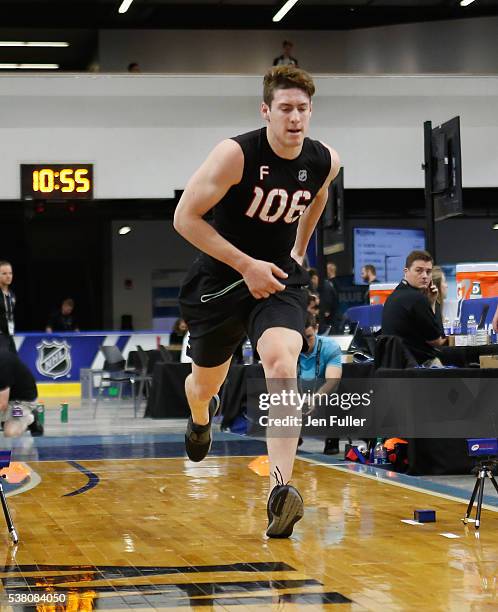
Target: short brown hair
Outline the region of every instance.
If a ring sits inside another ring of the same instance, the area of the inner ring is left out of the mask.
[[[363,266],[366,272],[370,272],[374,275],[376,275],[376,269],[374,265],[370,264],[367,264]]]
[[[0,267],[2,267],[7,265],[12,267],[11,263],[8,261],[4,260],[0,260]]]
[[[428,251],[422,250],[414,250],[406,257],[405,267],[409,269],[414,262],[418,260],[429,262],[433,263],[433,258]]]
[[[296,88],[303,91],[311,98],[315,92],[315,86],[312,77],[306,71],[291,65],[281,65],[270,68],[266,73],[264,77],[263,98],[264,102],[270,107],[273,100],[275,90],[280,89],[289,89]]]
[[[315,315],[311,313],[307,313],[306,318],[305,324],[305,328],[303,329],[306,329],[310,327],[316,328],[318,324],[317,319]]]

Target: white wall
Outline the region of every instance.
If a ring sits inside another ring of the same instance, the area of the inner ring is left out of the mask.
[[[175,232],[170,221],[123,221],[113,221],[111,238],[112,248],[113,307],[114,329],[120,329],[121,314],[132,314],[134,330],[152,329],[152,271],[163,269],[175,269],[186,270],[190,265],[196,253],[195,249]],[[120,236],[117,230],[123,225],[128,225],[133,229],[128,235]],[[125,279],[132,280],[132,289],[125,289]]]
[[[314,73],[399,74],[438,73],[498,73],[498,17],[417,23],[343,31],[221,30],[105,30],[99,31],[99,62],[102,71],[124,71],[130,62],[138,62],[142,70],[148,72],[191,73],[263,73],[281,51],[282,39],[291,39],[294,43],[293,54],[297,57],[302,67]]]
[[[91,162],[95,164],[95,197],[103,199],[150,198],[171,197],[175,189],[182,189],[195,168],[219,139],[259,127],[260,76],[88,75],[61,75],[6,77],[0,78],[0,199],[20,199],[19,164],[39,162]],[[498,77],[402,76],[361,77],[357,76],[316,77],[317,93],[315,100],[311,135],[329,143],[339,151],[345,168],[346,186],[355,188],[422,187],[423,177],[420,167],[423,156],[423,121],[429,119],[437,123],[460,114],[462,121],[463,179],[465,187],[498,185]]]

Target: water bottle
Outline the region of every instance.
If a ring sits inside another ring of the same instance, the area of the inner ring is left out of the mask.
[[[66,402],[64,402],[60,404],[60,422],[63,423],[68,423],[69,414],[68,412],[69,408],[69,404]]]
[[[43,402],[41,402],[36,405],[36,410],[38,414],[38,420],[41,425],[44,425],[45,419],[45,407]]]
[[[445,318],[443,322],[443,327],[444,335],[447,336],[451,334],[451,324],[449,319],[447,318]]]
[[[475,346],[476,344],[477,323],[476,322],[473,315],[471,314],[468,319],[467,323],[467,327],[468,345],[471,346]]]
[[[459,319],[458,317],[454,319],[453,323],[453,327],[452,331],[454,335],[460,335],[461,333],[461,324]]]
[[[247,338],[244,343],[242,347],[242,354],[243,364],[245,365],[249,365],[253,364],[253,352],[251,343],[249,339]]]
[[[350,327],[348,323],[346,323],[344,327],[344,335],[349,335],[350,333]]]
[[[388,463],[387,456],[387,451],[383,443],[382,438],[378,437],[376,444],[374,448],[374,464],[379,465],[383,465]]]

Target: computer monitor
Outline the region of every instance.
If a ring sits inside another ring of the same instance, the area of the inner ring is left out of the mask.
[[[353,229],[354,271],[354,283],[360,285],[365,284],[360,275],[363,266],[370,264],[375,266],[378,282],[396,283],[401,280],[407,256],[412,250],[425,250],[425,233],[424,229],[408,228],[391,228],[357,227]]]
[[[460,128],[460,118],[456,117],[432,129],[431,134],[431,166],[432,184],[431,188],[434,204],[434,220],[439,221],[463,213],[462,172]]]

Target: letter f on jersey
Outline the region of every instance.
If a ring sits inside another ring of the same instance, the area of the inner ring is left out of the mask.
[[[264,166],[260,166],[260,181],[263,181],[265,175],[269,175],[269,166],[263,165]]]

